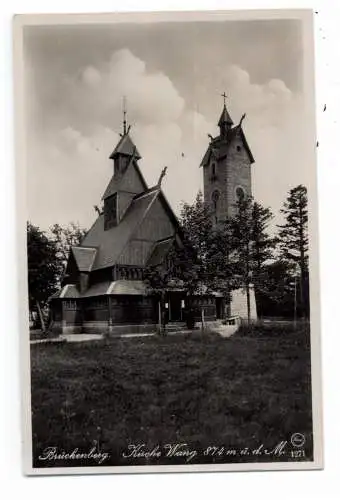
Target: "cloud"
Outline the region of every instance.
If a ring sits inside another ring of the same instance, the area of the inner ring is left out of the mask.
[[[126,95],[129,121],[134,124],[162,124],[177,120],[183,111],[184,101],[169,78],[161,72],[148,72],[145,62],[135,56],[126,48],[113,53],[109,60],[102,62],[97,68],[91,65],[80,69],[77,74],[64,79],[62,88],[63,100],[62,111],[76,128],[84,129],[99,123],[117,128],[121,127],[122,111],[122,97]]]
[[[88,66],[83,70],[82,75],[82,79],[85,85],[89,86],[90,87],[96,87],[101,83],[102,79],[100,73],[97,69],[92,66]]]
[[[126,95],[128,104],[128,121],[132,126],[131,134],[142,156],[140,165],[149,185],[156,183],[162,168],[168,166],[167,174],[163,184],[165,193],[177,213],[182,200],[192,202],[202,185],[202,170],[198,167],[208,144],[207,133],[217,134],[217,122],[221,111],[222,99],[217,100],[209,117],[187,106],[175,84],[164,72],[149,70],[146,62],[137,57],[128,48],[115,52],[106,60],[97,65],[89,64],[60,75],[58,81],[46,82],[46,92],[53,88],[48,105],[28,117],[31,123],[40,118],[42,123],[30,127],[29,170],[29,208],[32,221],[46,228],[55,222],[65,224],[71,220],[76,220],[88,227],[96,216],[92,206],[98,204],[112,173],[112,163],[108,158],[119,139],[118,133],[122,125],[122,96]],[[256,161],[253,170],[254,193],[258,200],[278,211],[288,189],[301,182],[307,183],[309,168],[304,162],[309,145],[304,134],[303,98],[292,93],[282,80],[274,78],[262,84],[252,82],[249,74],[243,67],[228,65],[221,67],[213,82],[198,86],[197,100],[211,109],[211,89],[228,89],[228,108],[236,124],[243,112],[247,113],[244,129]],[[39,96],[35,95],[35,102],[39,103]],[[45,205],[49,210],[40,210]]]

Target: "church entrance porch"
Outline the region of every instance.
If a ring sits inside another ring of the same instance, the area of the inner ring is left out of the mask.
[[[167,311],[168,322],[180,322],[184,321],[184,312],[186,304],[185,299],[185,295],[183,292],[179,292],[168,292],[165,303],[166,313]]]

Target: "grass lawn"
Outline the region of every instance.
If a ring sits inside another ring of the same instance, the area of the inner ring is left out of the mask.
[[[198,463],[309,460],[313,457],[309,333],[306,326],[301,326],[294,332],[290,326],[275,327],[266,325],[249,330],[245,328],[228,340],[213,334],[177,335],[158,337],[110,339],[85,343],[37,344],[31,346],[32,392],[33,462],[35,467],[98,465],[94,458],[38,460],[48,447],[55,447],[59,453],[73,451],[88,452],[94,443],[110,455],[100,465],[138,465]],[[167,456],[165,444],[182,444],[178,450],[197,451],[190,456]],[[142,453],[153,450],[162,453],[157,456],[123,457],[130,454],[132,444],[139,446]],[[302,433],[306,439],[303,447],[293,447],[290,440],[293,433]],[[281,441],[285,442],[281,455],[272,452]]]

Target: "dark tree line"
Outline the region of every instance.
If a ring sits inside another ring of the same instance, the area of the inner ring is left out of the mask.
[[[236,205],[235,215],[213,227],[211,214],[200,192],[193,204],[183,204],[180,217],[182,236],[181,240],[173,244],[168,253],[166,265],[162,264],[145,269],[145,281],[153,292],[159,296],[160,302],[164,301],[165,291],[170,286],[180,286],[189,294],[219,292],[229,302],[231,293],[235,288],[244,287],[247,295],[248,315],[250,319],[250,285],[254,285],[259,316],[269,316],[308,317],[309,311],[308,221],[307,191],[304,186],[300,185],[290,190],[281,210],[284,219],[275,235],[270,234],[269,227],[273,217],[271,210],[250,199],[240,199]],[[66,227],[55,224],[48,233],[42,231],[37,227],[28,222],[27,227],[29,299],[30,310],[36,310],[43,322],[42,308],[46,305],[49,298],[58,288],[62,279],[71,246],[79,244],[86,231],[72,222]]]
[[[45,325],[43,310],[48,302],[49,297],[58,290],[65,270],[68,256],[71,246],[79,244],[86,231],[73,222],[64,228],[57,224],[50,228],[49,233],[43,231],[29,222],[27,224],[27,242],[28,276],[29,306],[30,311],[35,311],[38,315],[40,325],[44,331]]]

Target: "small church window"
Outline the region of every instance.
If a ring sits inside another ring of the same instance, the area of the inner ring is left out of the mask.
[[[236,148],[236,149],[239,153],[241,150],[241,146],[237,145]]]
[[[117,193],[115,193],[115,194],[109,197],[104,200],[104,226],[105,230],[109,229],[117,224]]]

